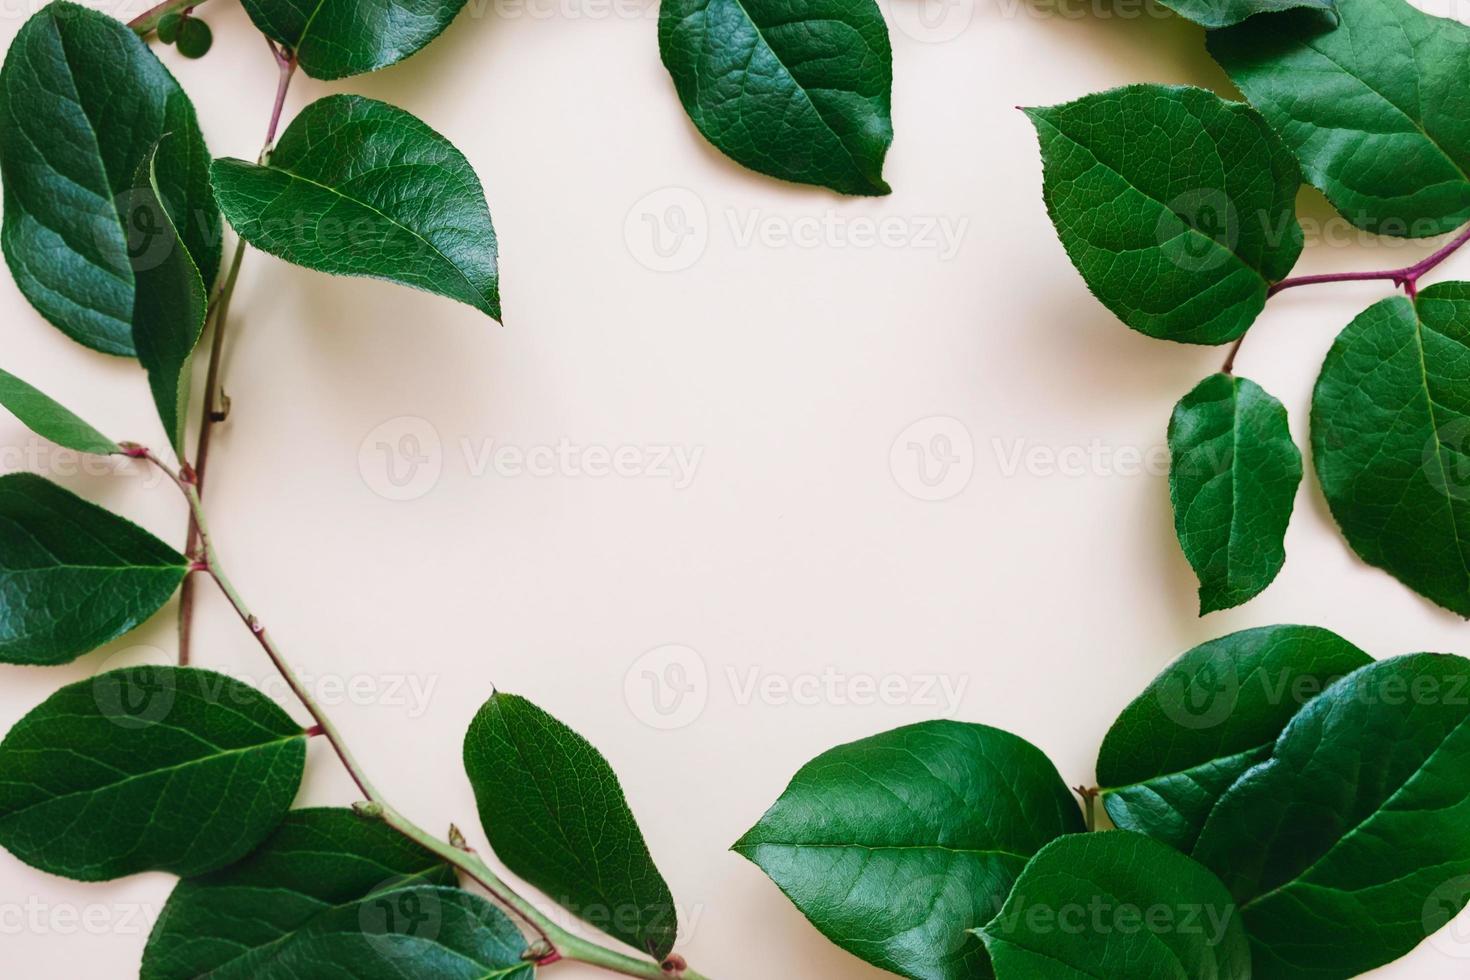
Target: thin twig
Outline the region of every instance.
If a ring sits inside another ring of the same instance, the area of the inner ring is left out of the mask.
[[[214,425],[226,419],[228,408],[222,390],[221,379],[224,342],[230,306],[246,249],[245,241],[239,240],[236,244],[229,271],[210,311],[213,330],[207,372],[202,416],[193,464],[196,491],[202,495]],[[294,54],[287,54],[267,39],[278,68],[278,82],[266,135],[258,159],[262,163],[267,160],[276,138],[285,102],[297,64]],[[192,660],[192,629],[196,590],[192,578],[186,578],[181,588],[178,621],[178,664],[187,666]],[[199,545],[198,525],[191,514],[186,540],[186,554],[192,556]]]
[[[1398,287],[1403,288],[1411,301],[1417,298],[1420,279],[1447,259],[1470,241],[1470,226],[1466,226],[1448,243],[1420,261],[1404,267],[1387,270],[1317,274],[1288,278],[1271,285],[1266,293],[1268,299],[1287,289],[1309,285],[1356,281],[1391,281]],[[1244,332],[1230,348],[1221,372],[1228,374],[1233,373],[1235,361],[1246,336]]]
[[[1419,262],[1398,269],[1363,272],[1349,272],[1309,275],[1285,279],[1272,285],[1268,290],[1268,298],[1286,289],[1307,285],[1349,281],[1390,280],[1414,293],[1419,279],[1447,259],[1470,240],[1470,226],[1467,226],[1450,242]]]

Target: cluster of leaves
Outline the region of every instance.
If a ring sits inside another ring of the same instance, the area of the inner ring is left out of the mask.
[[[1097,765],[1102,799],[1118,830],[1083,834],[1084,818],[1053,765],[1037,748],[1015,735],[982,725],[943,721],[916,724],[835,748],[813,759],[734,849],[761,867],[820,931],[837,944],[878,967],[917,980],[1027,979],[1062,976],[1329,979],[1351,977],[1398,958],[1455,916],[1470,896],[1470,662],[1455,655],[1415,654],[1377,661],[1325,629],[1278,625],[1232,634],[1185,652],[1122,712],[1103,741]]]
[[[0,177],[4,184],[3,252],[25,297],[56,327],[96,351],[138,358],[171,445],[182,461],[192,359],[221,267],[222,216],[251,245],[313,270],[385,279],[446,296],[500,318],[496,239],[480,182],[461,152],[423,122],[392,105],[351,95],[329,95],[303,109],[259,162],[209,158],[193,107],[170,73],[134,31],[111,17],[62,0],[40,10],[20,29],[0,71]],[[377,799],[364,809],[290,809],[302,782],[309,731],[250,685],[186,666],[113,670],[63,688],[22,718],[0,742],[0,846],[40,870],[87,882],[162,870],[182,877],[147,944],[141,976],[287,978],[325,975],[377,978],[529,977],[544,956],[495,905],[459,887],[454,847],[388,822]],[[579,735],[524,699],[496,692],[471,722],[463,758],[492,848],[508,867],[580,917],[659,962],[670,954],[678,926],[673,902],[607,761]],[[148,532],[36,475],[0,476],[0,663],[64,664],[129,632],[157,612],[207,556],[184,556]],[[309,17],[291,0],[246,0],[247,10],[295,68],[330,79],[391,65],[433,40],[464,2],[380,4],[327,3]],[[0,403],[41,437],[81,453],[137,456],[26,382],[0,370]],[[182,45],[190,18],[158,26]]]
[[[1236,104],[1197,88],[1137,85],[1030,112],[1045,160],[1044,197],[1062,244],[1094,294],[1127,325],[1152,337],[1200,345],[1238,342],[1292,269],[1304,246],[1294,204],[1303,178],[1322,191],[1349,223],[1376,234],[1412,238],[1443,234],[1470,220],[1470,114],[1461,95],[1461,69],[1470,55],[1470,27],[1420,12],[1404,0],[1243,0],[1209,4],[1183,0],[1171,6],[1210,28],[1208,49],[1250,101]],[[1463,448],[1470,423],[1470,284],[1449,282],[1418,291],[1423,266],[1383,273],[1408,291],[1370,307],[1337,337],[1319,376],[1310,410],[1313,463],[1331,511],[1354,551],[1434,602],[1470,618],[1470,491]],[[1271,583],[1285,560],[1283,540],[1304,466],[1279,400],[1228,370],[1205,379],[1178,403],[1169,426],[1170,486],[1178,539],[1198,576],[1201,614],[1246,602]]]
[[[39,870],[83,881],[109,880],[143,871],[166,871],[181,876],[144,950],[141,977],[162,979],[202,976],[264,978],[315,976],[311,964],[337,963],[344,978],[532,976],[536,957],[516,927],[492,903],[459,888],[458,877],[442,856],[364,814],[345,809],[290,809],[302,782],[309,734],[263,693],[230,677],[197,668],[137,667],[113,670],[62,688],[22,718],[0,742],[0,846]],[[464,742],[464,763],[492,849],[508,867],[578,916],[659,961],[670,955],[677,930],[676,909],[610,766],[589,742],[525,699],[495,692],[471,722]],[[190,569],[185,559],[151,534],[39,477],[17,473],[0,479],[0,661],[28,664],[62,663],[129,631],[164,604]],[[7,375],[0,379],[0,401],[41,435],[81,452],[117,452],[117,445],[30,386]]]

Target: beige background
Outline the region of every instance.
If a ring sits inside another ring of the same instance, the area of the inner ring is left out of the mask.
[[[328,704],[378,783],[424,826],[478,828],[459,760],[462,730],[493,685],[528,695],[591,737],[613,761],[685,914],[684,953],[712,977],[879,977],[822,939],[754,867],[726,851],[809,757],[839,742],[941,714],[998,725],[1036,741],[1072,784],[1091,781],[1097,744],[1117,711],[1178,651],[1236,628],[1286,621],[1327,625],[1379,656],[1424,649],[1470,651],[1463,623],[1354,559],[1336,533],[1311,476],[1303,484],[1277,584],[1246,608],[1196,619],[1192,575],[1174,542],[1159,449],[1171,404],[1222,361],[1223,351],[1158,343],[1129,332],[1092,299],[1066,260],[1041,206],[1035,138],[1016,105],[1054,103],[1129,81],[1191,82],[1228,90],[1194,26],[1137,7],[1005,0],[888,0],[895,52],[893,196],[862,201],[775,182],[737,168],[704,144],[683,115],[657,53],[655,9],[636,0],[477,0],[430,52],[394,69],[332,86],[300,78],[288,112],[331,90],[355,91],[401,104],[456,141],[482,175],[502,243],[505,328],[460,305],[386,284],[324,277],[251,253],[239,288],[227,380],[236,413],[220,434],[208,498],[221,550],[239,585]],[[128,977],[171,883],[164,875],[86,886],[44,876],[0,853],[2,972],[22,978]],[[118,437],[160,442],[140,370],[75,346],[34,314],[3,277],[4,363]],[[254,158],[265,126],[275,66],[237,4],[203,7],[218,36],[214,53],[194,64],[164,53],[196,101],[214,152]],[[1283,399],[1303,444],[1310,385],[1334,333],[1386,289],[1370,284],[1296,291],[1275,300],[1246,343],[1238,369]],[[185,518],[175,495],[128,465],[92,473],[2,419],[3,469],[38,469],[179,542]],[[0,669],[0,726],[7,727],[57,686],[108,666],[170,657],[173,607],[122,642],[63,669]],[[1303,195],[1311,244],[1301,269],[1319,271],[1406,264],[1428,247],[1375,242],[1340,225],[1316,195]],[[262,683],[271,675],[251,641],[212,592],[204,590],[197,661]],[[1470,940],[1445,933],[1378,977],[1464,977]],[[315,744],[303,802],[346,804],[354,797],[324,744]],[[621,449],[623,475],[586,476],[589,448]],[[33,7],[11,0],[2,27],[6,44]],[[857,703],[878,684],[898,703]],[[541,475],[515,470],[514,452],[527,453]],[[1468,255],[1444,272],[1470,275]],[[568,980],[595,972],[559,965]]]

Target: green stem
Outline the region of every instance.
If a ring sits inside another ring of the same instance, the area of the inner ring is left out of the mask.
[[[708,980],[701,973],[682,967],[682,959],[672,958],[667,966],[622,954],[571,934],[514,891],[475,852],[455,846],[419,827],[385,800],[351,752],[339,730],[295,672],[224,571],[214,545],[198,490],[190,478],[169,466],[150,451],[132,443],[124,446],[129,455],[145,458],[166,474],[186,498],[197,529],[200,547],[199,568],[213,579],[315,723],[314,733],[323,735],[366,800],[354,808],[366,818],[381,819],[387,826],[434,853],[481,885],[491,896],[522,919],[541,940],[549,952],[538,960],[543,966],[561,960],[577,961],[643,980]]]
[[[227,275],[211,307],[213,330],[206,379],[203,411],[193,464],[195,489],[200,495],[203,491],[214,424],[224,420],[227,413],[220,382],[220,376],[225,334],[231,301],[246,250],[245,242],[241,240],[236,245]],[[193,578],[186,577],[181,587],[178,620],[178,663],[182,666],[190,664],[192,647],[192,628],[195,592]],[[196,519],[191,509],[185,553],[192,557],[199,546],[199,531]]]
[[[167,15],[180,12],[200,5],[207,0],[164,0],[128,22],[128,27],[141,37],[146,38],[156,30],[160,21]]]
[[[201,420],[193,463],[193,482],[198,495],[203,493],[214,424],[225,421],[229,405],[223,395],[221,375],[225,336],[231,303],[247,248],[244,239],[238,239],[227,275],[210,305],[209,316],[213,326]],[[272,42],[267,41],[278,66],[278,82],[266,135],[257,161],[262,163],[266,161],[274,144],[286,97],[296,70],[296,58],[281,53]],[[192,631],[195,594],[194,580],[187,576],[181,587],[178,620],[178,664],[189,665],[192,657]],[[198,522],[191,511],[185,553],[192,557],[199,546]]]

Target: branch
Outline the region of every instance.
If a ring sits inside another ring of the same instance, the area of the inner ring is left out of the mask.
[[[214,424],[225,420],[228,413],[228,403],[222,396],[221,375],[225,333],[230,306],[246,250],[245,241],[238,240],[227,276],[210,309],[213,331],[208,364],[202,416],[193,464],[195,491],[202,496]],[[258,158],[261,163],[266,161],[275,141],[286,98],[297,64],[295,57],[284,53],[267,39],[279,69],[278,82],[266,136]],[[186,578],[181,588],[178,621],[178,664],[189,665],[192,653],[192,631],[195,591],[192,578]],[[184,553],[192,557],[200,545],[197,522],[191,512]]]
[[[1419,262],[1401,268],[1375,271],[1316,274],[1287,278],[1272,284],[1267,291],[1268,299],[1287,289],[1308,285],[1355,281],[1391,281],[1398,287],[1403,288],[1411,300],[1417,297],[1419,280],[1447,259],[1470,241],[1470,226],[1465,226],[1454,239]],[[1235,360],[1247,334],[1243,333],[1231,346],[1221,370],[1226,374],[1233,374]]]
[[[1416,296],[1418,280],[1447,259],[1470,240],[1470,226],[1467,226],[1450,242],[1419,262],[1397,269],[1377,271],[1333,273],[1301,276],[1282,280],[1272,285],[1268,290],[1268,298],[1286,289],[1307,285],[1348,281],[1391,280],[1398,286],[1405,288],[1411,297]]]
[[[701,974],[686,967],[681,957],[672,956],[663,964],[628,956],[571,934],[514,891],[478,855],[432,835],[404,816],[381,795],[351,752],[339,730],[289,664],[259,618],[254,615],[221,566],[193,476],[188,470],[176,471],[149,450],[133,443],[123,446],[129,456],[145,459],[165,474],[184,495],[197,527],[201,551],[197,568],[211,576],[295,696],[305,708],[315,723],[312,731],[325,737],[366,801],[353,808],[364,818],[378,819],[408,839],[422,845],[481,885],[492,897],[519,917],[537,936],[548,952],[537,961],[573,960],[644,980],[708,980]]]

